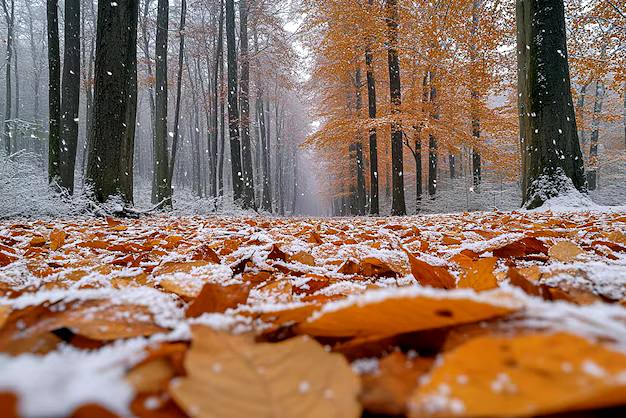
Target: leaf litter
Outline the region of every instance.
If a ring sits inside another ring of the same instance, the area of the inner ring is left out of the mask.
[[[626,407],[626,213],[594,211],[590,212],[512,212],[425,216],[397,219],[299,219],[212,217],[152,217],[139,220],[93,219],[0,223],[0,408],[9,416],[38,417],[84,415],[122,417],[357,417],[364,413],[416,417],[445,416],[485,417],[546,415]]]

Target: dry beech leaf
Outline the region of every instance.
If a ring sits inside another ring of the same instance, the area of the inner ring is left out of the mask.
[[[119,416],[113,413],[107,409],[99,405],[95,404],[83,404],[76,409],[68,418],[120,418]]]
[[[217,264],[220,264],[220,259],[216,252],[208,245],[210,244],[205,244],[195,249],[192,255],[192,260],[196,261],[199,260],[205,261]]]
[[[559,333],[555,334],[535,334],[512,337],[478,337],[444,355],[441,365],[434,369],[428,382],[417,389],[411,400],[411,417],[448,417],[452,415],[466,417],[511,417],[532,416],[622,405],[626,404],[626,382],[623,377],[626,372],[626,355],[574,335]]]
[[[550,257],[556,260],[561,262],[568,263],[573,261],[580,255],[584,253],[584,252],[579,246],[574,243],[570,241],[560,241],[554,245],[550,248],[548,253]]]
[[[314,266],[316,265],[315,260],[315,259],[310,253],[303,251],[301,251],[293,255],[289,256],[289,261],[292,262],[298,262],[305,265]]]
[[[130,385],[134,389],[135,393],[155,393],[166,390],[171,379],[176,375],[176,371],[171,362],[164,358],[156,358],[154,360],[140,364],[129,372],[126,376],[126,380]]]
[[[548,249],[544,244],[544,243],[536,238],[530,237],[526,237],[492,250],[493,256],[500,258],[519,258],[528,256],[534,254],[548,254]]]
[[[228,286],[222,286],[218,284],[206,283],[197,298],[191,304],[188,308],[186,314],[187,318],[197,317],[205,313],[222,313],[231,308],[236,308],[238,305],[246,303],[250,290],[249,286],[237,284]]]
[[[430,370],[434,362],[432,358],[419,357],[411,359],[401,352],[394,352],[380,359],[377,372],[370,374],[361,375],[362,391],[359,398],[365,410],[371,413],[388,416],[405,415],[407,402],[418,384],[418,379]]]
[[[616,243],[626,245],[626,233],[618,231],[613,231],[606,236],[607,239]]]
[[[471,288],[477,291],[484,291],[493,289],[498,287],[498,283],[494,273],[494,270],[498,259],[494,257],[482,258],[474,262],[469,263],[465,265],[465,273],[460,280],[458,284],[458,288]]]
[[[2,329],[2,328],[9,317],[11,312],[11,308],[7,306],[0,305],[0,329]]]
[[[288,257],[279,247],[278,245],[274,244],[273,244],[272,248],[267,257],[268,260],[274,260],[287,261]]]
[[[18,400],[17,396],[12,393],[0,392],[0,411],[2,411],[2,418],[19,418],[18,409]]]
[[[3,267],[8,265],[16,261],[17,257],[12,256],[0,251],[0,267]]]
[[[50,234],[50,249],[54,251],[55,251],[63,246],[65,242],[67,235],[65,231],[57,229],[54,229]]]
[[[337,310],[326,312],[308,322],[302,323],[298,328],[300,333],[316,336],[345,337],[387,336],[480,321],[505,315],[513,312],[516,308],[495,305],[470,299],[456,298],[437,298],[424,295],[398,295],[387,297],[381,300],[369,302],[366,299],[362,302],[346,306]]]
[[[456,287],[456,280],[445,267],[433,266],[425,262],[418,259],[408,252],[406,252],[411,266],[411,272],[417,281],[423,286],[446,289],[452,289]]]
[[[353,418],[360,417],[361,409],[356,399],[361,385],[342,355],[327,353],[319,343],[307,337],[294,338],[280,343],[255,343],[247,336],[232,336],[218,333],[205,327],[192,326],[192,346],[185,360],[185,367],[189,376],[172,381],[170,393],[178,405],[191,416],[201,418]]]

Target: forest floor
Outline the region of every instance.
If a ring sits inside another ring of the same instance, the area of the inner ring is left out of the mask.
[[[534,416],[603,408],[605,416],[624,414],[626,383],[626,210],[606,209],[589,211],[489,212],[395,218],[366,218],[156,217],[120,221],[110,218],[73,218],[44,220],[0,221],[0,353],[0,408],[4,416],[43,417],[183,417],[358,417],[363,413],[414,416]]]

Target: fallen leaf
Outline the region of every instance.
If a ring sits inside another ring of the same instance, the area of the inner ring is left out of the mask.
[[[294,261],[305,265],[314,266],[316,265],[315,260],[315,259],[311,254],[304,251],[301,251],[297,253],[288,257],[290,262],[294,262]]]
[[[246,303],[250,290],[249,286],[237,284],[228,286],[222,286],[218,284],[210,283],[206,283],[203,287],[199,295],[195,298],[186,311],[186,318],[192,318],[197,317],[205,313],[222,313],[231,308],[236,308],[238,305]]]
[[[626,382],[623,377],[626,370],[626,355],[571,334],[559,333],[555,334],[535,334],[512,337],[497,337],[489,336],[476,338],[444,355],[440,366],[435,368],[427,382],[416,390],[410,403],[411,417],[447,417],[452,415],[466,417],[511,417],[532,416],[620,405],[626,404]]]
[[[418,259],[407,251],[407,254],[411,268],[411,272],[417,281],[423,286],[446,289],[452,289],[456,287],[456,280],[445,267],[433,266],[425,262]]]
[[[12,393],[0,392],[0,410],[2,413],[3,418],[19,418],[18,409],[18,399],[16,395]]]
[[[573,261],[580,255],[584,253],[584,252],[579,246],[574,243],[570,241],[560,241],[554,245],[550,248],[548,253],[550,257],[556,260],[561,262],[568,263]]]
[[[155,393],[166,390],[170,380],[177,374],[172,364],[166,358],[158,358],[151,361],[143,363],[131,370],[126,376],[126,382],[134,389],[135,393]]]
[[[192,260],[199,260],[206,261],[217,264],[220,264],[220,259],[216,252],[207,244],[203,244],[203,245],[199,247],[193,252],[192,256]]]
[[[55,251],[63,246],[65,242],[67,235],[65,231],[57,229],[54,229],[50,234],[50,249],[54,251]]]
[[[492,250],[492,252],[495,257],[502,258],[520,258],[528,256],[532,254],[548,254],[548,249],[543,242],[533,237],[526,237]]]
[[[30,240],[29,245],[31,247],[39,247],[43,246],[47,242],[46,238],[40,235],[36,235]]]
[[[362,300],[356,299],[355,303],[337,309],[322,313],[313,319],[303,323],[298,328],[300,333],[316,336],[341,337],[363,337],[375,335],[385,336],[474,322],[506,315],[514,311],[514,307],[494,304],[463,298],[432,297],[424,295],[404,295],[400,294],[370,301],[365,296]]]
[[[360,418],[360,407],[356,399],[360,388],[359,381],[342,355],[327,353],[320,344],[307,337],[294,338],[280,343],[254,343],[249,337],[220,334],[205,327],[192,326],[192,346],[184,363],[189,376],[173,381],[170,387],[170,393],[178,405],[190,415],[199,418],[331,418]]]
[[[361,375],[362,391],[359,398],[364,409],[373,414],[388,416],[404,416],[406,412],[407,402],[418,384],[419,378],[427,373],[431,368],[434,362],[433,358],[417,357],[411,359],[401,352],[394,352],[379,360],[378,369],[375,373]]]
[[[494,257],[482,258],[477,261],[467,264],[466,267],[465,273],[459,281],[458,286],[460,288],[471,288],[477,291],[481,291],[490,290],[498,287],[498,283],[494,274],[494,270],[498,259]]]

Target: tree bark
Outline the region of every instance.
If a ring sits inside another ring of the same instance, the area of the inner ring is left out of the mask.
[[[172,205],[171,198],[172,193],[168,180],[169,172],[167,111],[168,113],[168,94],[167,71],[169,5],[169,0],[158,0],[155,59],[156,63],[156,72],[155,85],[156,89],[155,100],[155,107],[154,152],[154,178],[152,194],[152,200],[154,204],[162,204],[169,209]]]
[[[356,140],[354,145],[356,162],[356,214],[362,216],[366,214],[366,201],[365,178],[364,159],[361,133],[357,132]],[[356,104],[355,108],[357,118],[360,118],[362,107],[362,102],[361,87],[362,83],[361,76],[361,69],[357,68],[355,75],[355,90]]]
[[[47,27],[48,49],[49,85],[49,162],[48,166],[49,174],[49,181],[51,184],[59,182],[61,177],[60,166],[60,152],[61,142],[60,135],[60,109],[61,105],[60,92],[60,53],[58,23],[58,0],[48,0],[47,5]]]
[[[406,215],[406,210],[404,192],[403,159],[403,135],[402,128],[399,121],[395,119],[400,112],[401,101],[401,92],[400,65],[397,48],[398,40],[398,7],[397,0],[386,0],[387,16],[387,24],[389,41],[388,52],[388,61],[390,85],[390,96],[393,120],[392,125],[391,143],[392,155],[392,215],[397,216],[401,216]]]
[[[176,159],[178,147],[180,127],[180,114],[181,104],[182,80],[184,59],[185,37],[185,29],[187,5],[186,0],[182,0],[181,5],[181,13],[179,31],[180,40],[179,47],[176,99],[174,123],[174,127],[171,156],[169,163],[168,188],[172,190],[174,170],[176,163]]]
[[[437,189],[438,163],[438,142],[435,135],[431,132],[429,135],[429,170],[428,187],[429,195],[432,199],[436,194]],[[430,117],[435,121],[439,119],[439,112],[437,102],[437,95],[438,93],[435,81],[436,80],[434,71],[430,71],[429,75],[430,81],[430,91],[431,113]]]
[[[600,126],[600,116],[602,111],[605,92],[605,88],[602,81],[598,80],[596,82],[593,114],[592,119],[592,131],[590,139],[589,168],[587,175],[587,185],[590,190],[597,190],[597,185],[598,153],[599,132]]]
[[[240,60],[241,68],[240,91],[241,129],[241,154],[243,170],[243,209],[256,209],[254,190],[254,181],[251,146],[250,135],[250,115],[249,92],[249,76],[250,72],[249,61],[248,20],[248,6],[246,0],[239,0],[240,30]]]
[[[566,32],[563,0],[517,0],[517,35],[520,136],[522,148],[523,196],[523,205],[530,209],[542,206],[545,201],[562,193],[568,185],[568,177],[576,189],[585,191],[585,180],[583,162],[576,126],[576,119],[571,92],[571,85],[567,55]]]
[[[477,144],[480,140],[481,134],[481,124],[479,108],[479,104],[481,96],[478,90],[478,86],[474,85],[471,92],[472,134]],[[470,59],[475,68],[478,64],[477,43],[476,39],[479,25],[479,14],[482,4],[482,0],[474,0],[472,6],[472,31],[471,35],[473,39],[470,49]],[[481,155],[476,145],[472,147],[472,174],[474,187],[474,191],[478,192],[482,179],[482,172]],[[476,80],[475,75],[470,79]]]
[[[235,201],[241,204],[244,197],[244,174],[242,170],[241,148],[240,137],[240,117],[238,101],[238,83],[237,64],[235,30],[235,19],[234,0],[226,0],[226,26],[227,48],[228,74],[228,110],[231,163],[234,197]]]
[[[12,140],[11,126],[12,112],[12,92],[11,67],[13,52],[15,12],[14,0],[11,0],[10,8],[7,4],[6,0],[3,0],[2,6],[4,11],[7,28],[6,68],[5,87],[5,118],[3,126],[3,136],[6,154],[10,156],[12,148],[11,144]]]
[[[78,137],[78,125],[80,93],[80,65],[80,0],[65,0],[64,60],[63,64],[62,87],[61,118],[60,181],[60,186],[72,195],[74,190],[74,179]]]
[[[132,73],[136,66],[136,38],[139,0],[119,0],[115,7],[108,1],[98,1],[98,13],[96,47],[94,103],[94,115],[91,138],[92,144],[87,167],[87,183],[91,186],[94,197],[98,202],[105,202],[111,197],[120,195],[124,200],[133,195],[132,181],[127,181],[127,159],[132,157],[125,151],[131,131],[127,127],[129,121],[134,119],[130,114],[133,110],[133,83],[136,91],[136,76]]]
[[[213,163],[211,167],[211,179],[212,183],[213,197],[217,197],[219,193],[218,186],[217,172],[218,168],[218,101],[221,91],[222,82],[220,80],[220,67],[223,61],[223,38],[224,16],[224,9],[223,0],[220,0],[219,5],[218,35],[216,49],[216,56],[213,75],[214,79],[213,110],[214,140],[212,144],[210,152]]]
[[[377,215],[380,213],[379,204],[379,187],[378,164],[377,128],[371,128],[369,131],[369,146],[370,168],[370,215]],[[365,52],[366,72],[368,92],[368,113],[371,120],[376,119],[377,115],[376,88],[376,81],[374,71],[373,55],[371,51],[371,47],[368,42]],[[369,5],[373,5],[373,0],[369,0]]]

